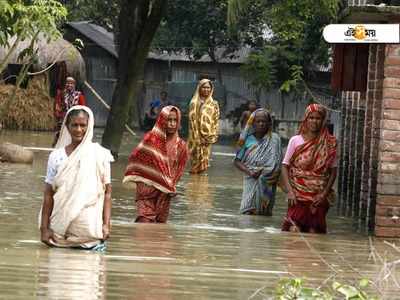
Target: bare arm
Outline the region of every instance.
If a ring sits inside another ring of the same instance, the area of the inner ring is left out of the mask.
[[[327,196],[331,190],[334,183],[336,179],[337,173],[337,167],[333,167],[335,168],[330,168],[330,175],[327,186],[325,187],[324,192],[325,196]]]
[[[317,206],[326,200],[329,194],[336,179],[337,173],[337,167],[335,167],[329,169],[330,173],[329,177],[328,182],[324,189],[321,193],[316,196],[316,200],[314,201],[314,205]]]
[[[290,184],[289,177],[289,172],[288,167],[286,164],[282,164],[282,177],[285,187],[288,192],[287,196],[290,207],[291,206],[296,204],[296,198],[292,188]]]
[[[54,201],[53,197],[54,193],[54,192],[51,185],[47,183],[45,184],[44,197],[42,209],[41,222],[40,230],[41,232],[41,241],[46,244],[50,246],[52,246],[51,241],[53,238],[53,232],[50,228],[50,217],[52,213]]]
[[[111,184],[106,184],[104,199],[103,214],[103,240],[105,240],[109,238],[111,229],[110,228],[111,213],[112,203],[111,195],[112,189]]]
[[[259,170],[254,172],[248,169],[239,159],[235,159],[234,161],[234,165],[241,171],[247,175],[256,179],[259,177],[262,171],[263,170]]]

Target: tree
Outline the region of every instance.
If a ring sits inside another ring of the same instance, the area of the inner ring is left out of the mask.
[[[37,49],[34,48],[40,33],[50,40],[62,36],[57,26],[60,22],[64,20],[67,14],[66,9],[58,2],[54,0],[35,0],[31,1],[11,0],[8,1],[0,1],[0,46],[7,48],[5,57],[0,60],[0,75],[4,70],[20,42],[26,40],[30,41],[28,47],[21,52],[18,58],[23,64],[16,81],[16,85],[13,93],[7,101],[0,112],[0,119],[2,119],[3,112],[7,110],[9,105],[13,100],[20,85],[28,73],[28,71],[36,59]]]
[[[294,89],[300,89],[305,80],[312,78],[313,74],[313,67],[320,65],[327,65],[329,61],[329,45],[322,39],[322,28],[335,20],[340,8],[341,0],[284,0],[280,1],[274,0],[264,0],[265,23],[272,33],[272,37],[268,43],[268,47],[262,49],[250,56],[245,69],[257,71],[257,66],[253,63],[262,63],[267,69],[272,70],[275,75],[271,82],[266,82],[264,88],[275,86],[279,87],[282,92],[288,92]],[[240,0],[229,0],[228,19],[228,23],[233,26],[238,23],[238,17],[246,11],[251,5],[252,1]],[[266,75],[258,72],[252,74],[252,81],[259,85],[260,80],[255,79]]]
[[[121,142],[124,126],[128,118],[128,113],[131,107],[136,107],[135,102],[135,97],[138,87],[138,81],[142,78],[144,71],[144,67],[151,43],[167,6],[167,0],[143,0],[137,1],[121,0],[121,8],[118,20],[118,30],[116,35],[119,46],[118,49],[119,58],[117,84],[114,91],[111,108],[107,121],[106,127],[102,139],[102,144],[116,154],[118,153]]]
[[[61,34],[57,26],[60,22],[64,20],[67,14],[66,10],[61,4],[54,0],[35,0],[31,1],[12,0],[8,1],[0,1],[0,46],[7,48],[9,49],[5,56],[0,62],[0,74],[8,64],[9,60],[21,41],[30,40],[30,47],[22,55],[32,54],[34,44],[36,43],[39,33],[41,33],[49,39],[60,37]],[[11,38],[14,38],[11,45],[10,42]]]
[[[263,41],[262,37],[264,28],[262,14],[260,9],[261,0],[255,0],[246,12],[237,19],[237,25],[234,30],[229,30],[227,24],[228,0],[169,0],[168,12],[162,22],[153,44],[153,47],[169,51],[173,51],[185,54],[195,60],[207,55],[215,65],[217,70],[217,82],[224,87],[219,61],[224,58],[228,58],[233,55],[234,51],[245,45],[249,45],[258,47],[262,45]]]
[[[120,0],[58,0],[68,9],[68,21],[77,21],[88,20],[98,25],[102,26],[111,32],[118,27],[118,17],[120,9]]]

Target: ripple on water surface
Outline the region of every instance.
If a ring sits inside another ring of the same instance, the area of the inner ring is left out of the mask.
[[[122,188],[121,180],[130,150],[138,140],[125,136],[119,161],[113,165],[113,223],[112,234],[106,253],[96,253],[65,249],[49,249],[40,243],[37,222],[42,198],[44,178],[48,152],[35,152],[35,162],[31,165],[0,164],[0,299],[247,299],[260,287],[265,295],[271,295],[279,278],[294,276],[308,278],[308,283],[318,286],[335,271],[339,280],[352,280],[360,275],[374,279],[380,268],[369,260],[371,249],[368,237],[355,231],[351,220],[335,216],[333,208],[328,220],[330,233],[326,236],[308,235],[302,236],[279,232],[286,205],[282,194],[278,195],[273,217],[238,215],[242,188],[242,175],[233,167],[231,155],[214,155],[208,176],[189,176],[186,172],[177,188],[181,195],[172,203],[169,223],[165,225],[134,224],[135,210],[132,191]],[[2,131],[0,140],[38,147],[48,147],[52,139],[52,133],[38,133]],[[391,250],[382,241],[374,239],[373,244],[380,253]],[[235,152],[230,147],[218,145],[215,151],[229,154]],[[397,299],[392,287],[392,294],[383,295],[385,299]],[[259,294],[252,299],[266,299]],[[102,135],[97,131],[96,139]]]

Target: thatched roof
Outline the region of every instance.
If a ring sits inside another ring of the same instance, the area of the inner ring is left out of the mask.
[[[47,66],[55,61],[66,61],[67,72],[81,82],[86,79],[84,60],[78,50],[69,42],[61,38],[48,43],[46,38],[41,34],[34,48],[38,50],[38,58],[33,67],[33,71],[39,71],[45,69]],[[18,61],[18,57],[21,52],[29,46],[30,41],[26,40],[19,43],[18,47],[11,57],[9,63],[20,64],[23,62]],[[5,56],[7,49],[0,47],[0,60],[2,60]],[[16,39],[14,38],[10,40],[10,45]]]

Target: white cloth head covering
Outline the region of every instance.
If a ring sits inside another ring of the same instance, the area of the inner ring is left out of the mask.
[[[71,142],[71,136],[67,128],[66,123],[67,118],[70,113],[75,110],[84,110],[89,114],[87,131],[81,142],[60,166],[54,179],[53,187],[54,193],[53,200],[54,198],[53,210],[50,219],[50,227],[55,233],[56,246],[75,246],[93,243],[102,239],[102,221],[105,187],[105,168],[113,159],[110,151],[104,148],[97,143],[92,143],[94,123],[94,119],[92,111],[87,106],[74,106],[68,110],[64,119],[59,139],[55,148],[67,147]]]

